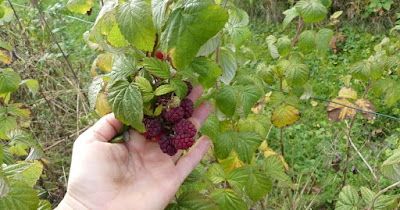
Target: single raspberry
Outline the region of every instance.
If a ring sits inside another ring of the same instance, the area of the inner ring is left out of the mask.
[[[156,57],[161,60],[164,60],[164,57],[163,53],[162,53],[159,51],[156,52]]]
[[[173,143],[177,149],[180,149],[185,150],[189,148],[193,145],[195,140],[194,137],[190,137],[189,135],[185,134],[177,134],[174,136]]]
[[[182,119],[184,115],[184,111],[182,107],[179,106],[179,107],[169,109],[169,110],[164,112],[163,115],[166,120],[170,122],[178,122]]]
[[[174,145],[173,142],[172,138],[168,135],[164,134],[162,134],[158,142],[159,145],[161,150],[165,153],[171,156],[175,155],[177,151],[177,150]]]
[[[187,94],[188,96],[190,94],[193,88],[192,84],[190,82],[186,81],[185,82],[186,84],[188,89]]]
[[[191,117],[194,111],[194,103],[189,99],[186,98],[182,100],[180,106],[183,108],[184,112],[184,118],[186,119]]]
[[[177,123],[176,123],[174,127],[175,133],[176,134],[180,135],[181,134],[185,134],[190,137],[194,137],[196,135],[197,131],[193,123],[187,120],[182,120]]]
[[[146,119],[148,120],[144,120],[146,131],[143,135],[145,136],[145,138],[150,140],[158,136],[162,133],[163,127],[161,123],[162,122],[156,121],[158,120],[154,120]],[[157,137],[156,140],[158,139]]]

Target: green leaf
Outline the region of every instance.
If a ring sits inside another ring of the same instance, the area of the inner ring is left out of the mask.
[[[144,59],[143,64],[146,70],[150,72],[152,74],[158,77],[166,79],[170,77],[171,76],[170,71],[170,69],[168,63],[159,59],[151,57],[148,57]]]
[[[283,104],[275,108],[272,114],[272,121],[273,125],[279,128],[281,128],[292,124],[297,121],[300,117],[300,114],[297,108],[291,105],[285,105]]]
[[[219,121],[217,116],[213,114],[211,114],[207,119],[201,128],[200,132],[201,130],[202,135],[205,135],[209,137],[214,141],[218,138],[219,125]]]
[[[233,140],[235,150],[240,160],[244,162],[245,163],[250,164],[252,158],[255,152],[255,151],[261,143],[262,143],[263,139],[258,133],[254,132],[242,132],[235,134],[234,142]]]
[[[336,210],[356,210],[358,209],[357,206],[360,200],[360,199],[356,190],[351,186],[347,185],[348,186],[343,187],[341,192],[339,193],[339,197],[335,207]]]
[[[224,170],[222,166],[217,163],[213,163],[209,168],[207,173],[207,177],[215,184],[217,184],[226,180],[226,175]]]
[[[138,76],[134,78],[136,79],[135,80],[134,84],[139,88],[141,92],[152,92],[153,90],[153,89],[150,83],[146,78],[139,76]]]
[[[120,29],[117,23],[115,22],[112,27],[108,33],[107,37],[107,41],[109,42],[111,46],[113,46],[117,48],[122,48],[130,46],[128,42],[122,34]]]
[[[266,195],[272,188],[272,183],[269,179],[266,174],[256,169],[253,169],[249,175],[248,179],[246,183],[245,188],[246,192],[250,199],[254,201],[258,201],[262,199],[264,195]]]
[[[264,170],[267,175],[274,179],[281,181],[290,185],[292,184],[292,182],[290,178],[286,173],[285,171],[285,167],[280,156],[278,155],[271,155],[266,158],[265,157],[264,166]]]
[[[67,4],[67,7],[70,11],[82,14],[85,14],[91,10],[93,6],[93,4],[92,0],[69,0]]]
[[[227,180],[229,183],[231,185],[239,189],[241,189],[245,186],[251,172],[251,167],[247,165],[240,167],[233,170],[229,172],[227,179]]]
[[[309,77],[309,69],[307,65],[306,64],[302,64],[294,63],[295,64],[291,64],[287,70],[285,71],[286,79],[287,83],[294,88],[305,84],[307,81]]]
[[[19,87],[20,82],[21,84],[21,79],[18,73],[15,72],[11,69],[7,69],[1,72],[0,73],[0,94],[2,94],[16,91]]]
[[[381,210],[392,209],[396,209],[397,204],[396,197],[398,196],[394,195],[380,195],[375,201],[373,208],[375,210]],[[376,193],[365,187],[361,186],[360,188],[363,200],[367,205],[368,207],[371,203],[373,198],[376,194]]]
[[[184,82],[178,79],[172,78],[171,80],[170,78],[170,83],[175,89],[175,93],[181,100],[185,98],[187,94],[188,88],[187,84]]]
[[[228,22],[233,25],[248,25],[249,21],[249,17],[246,11],[243,10],[235,6],[231,6],[227,5],[228,8],[229,18]]]
[[[300,48],[301,49],[305,51],[310,51],[314,49],[315,44],[315,40],[316,32],[312,30],[306,30],[299,35],[298,40],[298,44]]]
[[[214,202],[218,204],[220,210],[233,210],[231,209],[240,210],[248,210],[247,206],[244,202],[236,193],[236,192],[230,189],[216,189],[213,193],[212,191],[211,197]]]
[[[0,6],[0,18],[3,18],[5,14],[5,10],[4,10],[3,6]]]
[[[385,100],[388,106],[392,106],[395,103],[400,99],[400,83],[396,83],[391,86],[392,87],[387,89],[386,98]]]
[[[36,140],[32,138],[31,134],[21,130],[16,129],[10,131],[6,134],[9,139],[12,140],[13,143],[19,144],[23,144],[36,149],[41,153],[41,157],[45,156],[44,155],[44,151],[42,147]]]
[[[9,133],[7,132],[18,127],[16,120],[14,117],[6,116],[0,116],[0,138],[3,139],[8,139],[7,135],[5,134]]]
[[[395,85],[395,83],[392,79],[388,78],[384,78],[386,79],[380,79],[376,80],[374,84],[373,84],[371,88],[374,93],[378,96],[380,96],[384,94],[386,90],[392,86],[393,85]]]
[[[278,50],[275,44],[277,40],[275,36],[271,35],[270,35],[266,38],[266,42],[268,46],[271,57],[275,59],[279,57],[280,56],[278,52]]]
[[[37,209],[39,203],[39,199],[37,196],[37,194],[33,188],[24,183],[20,181],[12,180],[10,180],[10,189],[11,189],[7,196],[3,197],[0,198],[0,209],[8,209],[13,206],[13,209],[20,209],[33,210]]]
[[[367,60],[363,60],[352,65],[351,69],[350,70],[350,74],[351,74],[353,78],[367,82],[370,78],[371,74],[370,69],[370,64]]]
[[[174,67],[180,70],[184,69],[195,57],[201,46],[207,42],[211,38],[215,36],[224,26],[228,19],[228,14],[222,7],[213,4],[207,0],[188,0],[183,3],[183,7],[174,10],[169,17],[164,30],[161,36],[161,43],[163,47],[168,53]]]
[[[198,78],[199,83],[206,89],[208,89],[215,86],[215,82],[218,77],[222,74],[222,71],[220,67],[215,62],[208,58],[204,57],[199,57],[197,58],[191,62],[185,70],[188,70],[196,73],[199,75]]]
[[[150,5],[144,0],[133,0],[135,1],[126,2],[118,6],[116,10],[116,22],[117,22],[122,34],[128,42],[139,49],[147,51],[152,51],[156,38],[156,31],[153,24]]]
[[[218,63],[222,70],[222,75],[220,76],[220,80],[224,83],[228,85],[233,79],[235,77],[237,69],[237,65],[235,55],[231,50],[223,47],[221,47],[219,51],[219,63]]]
[[[331,6],[332,2],[332,0],[320,0],[323,5],[327,8],[329,8]]]
[[[157,88],[154,93],[156,96],[160,96],[165,94],[176,90],[177,89],[173,86],[168,84],[164,85],[163,85]]]
[[[279,38],[277,41],[277,47],[279,55],[282,55],[280,56],[285,57],[290,53],[291,49],[291,44],[292,44],[290,39],[286,36],[285,37]]]
[[[180,195],[174,207],[167,207],[167,209],[187,209],[212,210],[216,210],[219,208],[212,201],[209,197],[198,192],[194,191],[186,191]]]
[[[32,187],[36,184],[37,181],[40,177],[42,173],[43,167],[43,165],[39,163],[21,163],[19,164],[8,165],[5,167],[3,167],[4,173],[5,176],[9,179],[21,180],[29,186]]]
[[[52,210],[52,208],[50,202],[46,200],[39,200],[39,202],[37,210]]]
[[[275,82],[275,73],[273,68],[274,67],[268,66],[264,63],[260,63],[257,67],[257,73],[260,78],[266,83],[269,85],[273,85]]]
[[[262,97],[262,93],[256,86],[252,85],[246,85],[244,89],[241,94],[241,100],[242,100],[245,117],[251,112],[251,109],[256,102]]]
[[[400,181],[400,149],[399,151],[398,149],[394,151],[393,155],[388,158],[388,159],[384,161],[381,167],[381,171],[384,176],[389,179],[397,181]]]
[[[222,37],[221,33],[219,33],[213,37],[206,42],[206,43],[201,46],[198,52],[196,57],[204,56],[207,57],[216,50],[216,49],[219,45],[221,41]]]
[[[235,45],[236,49],[238,49],[248,40],[252,37],[252,34],[250,30],[247,26],[243,25],[236,25],[228,27],[228,32],[232,40],[234,45]]]
[[[304,20],[306,22],[315,23],[324,20],[328,12],[326,8],[321,2],[320,0],[302,0],[298,2],[297,2],[295,6],[300,15]]]
[[[8,182],[7,180],[0,171],[0,198],[3,197],[7,196],[10,191],[10,187]]]
[[[327,55],[326,54],[329,50],[329,43],[334,33],[331,29],[320,29],[316,35],[315,40],[316,47],[318,55],[323,56]]]
[[[220,159],[224,159],[228,157],[231,152],[233,148],[233,140],[231,132],[227,132],[225,133],[221,133],[216,140],[213,141],[214,149],[216,157]]]
[[[298,16],[299,16],[299,14],[296,8],[294,7],[293,7],[289,9],[283,12],[283,13],[285,16],[284,20],[283,21],[283,28],[284,30],[287,26],[292,20]]]
[[[377,79],[381,78],[382,75],[385,69],[384,68],[384,63],[377,61],[375,61],[371,63],[370,68],[370,72],[373,79]]]
[[[37,80],[33,79],[26,79],[28,80],[24,80],[20,83],[23,84],[27,85],[27,86],[32,94],[34,95],[32,96],[35,96],[39,89],[39,84]]]
[[[151,0],[152,19],[153,21],[154,26],[158,34],[161,34],[162,30],[163,27],[166,21],[166,18],[168,14],[167,11],[168,7],[172,2],[168,0]]]
[[[136,129],[140,132],[144,132],[145,130],[144,124],[142,123],[143,115],[143,101],[140,92],[137,87],[130,83],[126,81],[118,81],[113,84],[109,90],[108,100],[110,105],[111,105],[111,109],[114,113],[117,119],[118,119],[125,124],[130,125]]]
[[[136,65],[136,61],[133,55],[119,55],[114,61],[112,66],[111,71],[109,74],[110,79],[109,84],[109,86],[120,80],[125,80],[130,76],[134,74],[137,70]]]
[[[235,113],[237,97],[238,97],[236,92],[234,88],[230,86],[223,86],[219,91],[217,94],[216,102],[217,102],[218,109],[227,116],[230,117]]]
[[[15,115],[13,116],[21,117],[27,119],[29,119],[31,115],[31,113],[30,109],[24,106],[23,104],[18,103],[16,104],[10,104],[7,106],[7,110],[8,114]]]

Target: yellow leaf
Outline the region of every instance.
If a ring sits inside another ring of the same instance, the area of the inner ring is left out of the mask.
[[[356,104],[358,108],[364,110],[372,112],[375,112],[375,107],[373,103],[370,100],[366,99],[360,99],[356,101]],[[370,120],[374,120],[376,117],[376,115],[371,113],[363,112],[360,113],[367,119]]]
[[[111,113],[111,109],[108,103],[107,96],[103,93],[99,93],[97,97],[96,104],[96,108],[98,112],[101,116],[104,116],[110,113]]]
[[[279,128],[281,128],[292,124],[297,121],[300,117],[300,115],[299,110],[295,107],[291,105],[281,105],[277,107],[276,107],[273,112],[272,115],[272,121],[273,125]]]
[[[8,113],[17,116],[22,117],[28,119],[30,118],[31,112],[29,108],[20,103],[16,103],[18,104],[12,104],[8,105],[7,110]]]
[[[341,89],[338,94],[338,98],[344,98],[357,99],[357,92],[353,89],[349,87],[345,87],[341,88]]]
[[[97,58],[97,64],[100,70],[106,72],[110,72],[111,70],[112,64],[112,60],[113,54],[109,53],[104,53],[106,54],[100,54]]]
[[[313,100],[311,100],[311,105],[314,107],[318,105],[318,102]]]
[[[220,159],[217,160],[224,169],[226,173],[228,173],[233,170],[242,166],[247,165],[241,161],[238,157],[236,153],[236,152],[233,151],[227,158],[222,160]],[[251,165],[254,164],[254,154],[251,161]]]
[[[328,116],[329,120],[335,122],[339,122],[343,120],[348,119],[356,115],[357,112],[353,109],[349,107],[356,107],[355,105],[354,105],[346,99],[342,98],[337,98],[332,100],[334,102],[329,103],[327,108]],[[346,105],[346,106],[341,105],[340,104],[342,104]],[[345,107],[347,106],[350,106],[348,107]],[[336,103],[341,103],[339,104]]]
[[[11,64],[12,60],[10,56],[10,53],[6,50],[1,50],[0,48],[0,62],[2,62],[6,64]]]

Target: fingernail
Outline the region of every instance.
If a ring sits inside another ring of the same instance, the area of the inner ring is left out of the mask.
[[[124,142],[128,142],[130,138],[129,137],[130,135],[128,130],[124,132],[123,137]]]

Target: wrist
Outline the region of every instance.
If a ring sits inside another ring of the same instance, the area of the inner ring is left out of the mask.
[[[76,199],[67,192],[64,197],[63,199],[57,207],[56,209],[62,210],[77,209],[90,209],[81,202]]]

